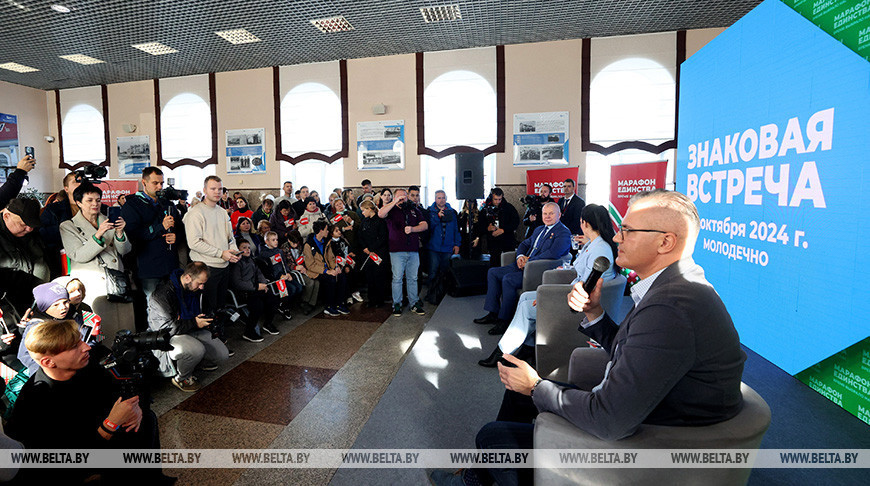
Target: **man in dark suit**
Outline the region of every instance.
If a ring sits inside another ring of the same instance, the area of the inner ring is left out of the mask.
[[[635,195],[620,230],[614,239],[619,245],[616,265],[634,270],[642,279],[630,289],[635,306],[618,327],[604,312],[599,302],[601,281],[589,296],[578,282],[569,298],[569,306],[585,315],[581,322],[582,332],[599,342],[610,355],[602,382],[591,390],[582,390],[541,379],[529,364],[510,355],[503,356],[517,368],[498,365],[501,380],[507,389],[499,421],[488,423],[477,435],[477,446],[483,449],[495,448],[520,449],[533,447],[534,414],[545,411],[557,414],[583,430],[605,440],[617,440],[632,435],[641,424],[680,426],[700,426],[720,422],[736,416],[743,406],[740,385],[745,354],[740,347],[739,338],[724,304],[691,257],[699,231],[699,216],[693,203],[680,193],[659,189]],[[519,470],[488,470],[499,484],[516,484],[528,479]],[[532,404],[528,414],[506,413],[505,405],[513,398],[516,410],[524,404],[517,396]],[[456,479],[440,472],[432,476],[438,485],[456,483]]]
[[[566,179],[564,182],[564,197],[560,198],[558,202],[562,215],[560,220],[570,231],[572,235],[581,235],[582,231],[580,227],[581,223],[581,213],[585,205],[585,201],[575,194],[576,182],[572,179]]]
[[[558,259],[564,257],[570,251],[570,232],[559,220],[560,213],[557,203],[546,203],[542,210],[543,225],[537,228],[532,235],[521,243],[517,249],[516,262],[512,265],[490,268],[487,277],[488,281],[486,302],[484,308],[488,311],[487,315],[473,321],[479,324],[495,324],[489,334],[500,334],[505,332],[508,322],[515,312],[518,298],[517,291],[522,286],[523,270],[527,262],[543,259]]]

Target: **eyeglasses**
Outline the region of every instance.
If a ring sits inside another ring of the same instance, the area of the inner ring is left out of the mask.
[[[621,225],[619,225],[619,232],[623,233],[627,235],[633,232],[656,233],[660,233],[665,234],[669,232],[665,231],[650,229],[636,229],[624,227]]]

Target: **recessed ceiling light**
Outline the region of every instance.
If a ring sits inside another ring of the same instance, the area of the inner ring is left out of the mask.
[[[458,4],[450,4],[452,5],[433,6],[420,8],[421,13],[426,23],[442,21],[450,21],[461,20],[461,12]]]
[[[69,13],[72,9],[69,7],[65,5],[59,4],[52,4],[50,8],[55,11],[61,13]]]
[[[325,33],[340,32],[354,30],[354,27],[342,16],[336,16],[334,17],[313,20],[309,21],[322,32]]]
[[[58,57],[70,61],[85,65],[104,63],[105,61],[81,54],[73,54],[69,55],[62,55]]]
[[[39,71],[38,69],[17,63],[13,62],[9,62],[0,64],[0,68],[9,70],[20,73],[27,73]]]
[[[132,45],[132,47],[153,55],[161,55],[179,52],[175,49],[165,45],[158,42],[150,42],[147,43]]]
[[[244,29],[236,29],[216,32],[214,33],[233,44],[242,44],[262,41],[258,37]]]
[[[14,0],[7,0],[7,3],[20,9],[26,11],[30,11],[30,8],[29,8],[22,4]]]

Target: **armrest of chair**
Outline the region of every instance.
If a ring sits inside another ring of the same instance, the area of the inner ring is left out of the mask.
[[[543,259],[527,262],[523,270],[523,280],[522,291],[532,291],[537,289],[537,288],[542,282],[543,273],[556,267],[562,263],[561,260],[551,260]]]
[[[606,366],[609,359],[609,355],[603,348],[581,347],[574,350],[571,355],[568,370],[569,383],[573,384],[584,390],[590,390],[599,384],[603,379]]]
[[[501,254],[501,263],[500,261],[501,266],[507,266],[513,264],[516,260],[516,251],[506,251]]]
[[[570,284],[575,279],[577,275],[575,270],[573,268],[569,269],[558,269],[548,270],[543,273],[541,284]]]
[[[576,347],[588,347],[587,342],[588,338],[577,330],[579,323],[582,319],[582,315],[571,311],[567,303],[567,297],[572,287],[566,284],[558,285],[540,285],[537,290],[536,351],[536,368],[539,375],[543,378],[564,382],[568,382],[568,368],[572,352]]]

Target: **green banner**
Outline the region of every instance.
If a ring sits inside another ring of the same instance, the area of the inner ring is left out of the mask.
[[[870,338],[867,338],[797,374],[798,379],[841,407],[853,414],[866,423],[870,424]]]
[[[786,4],[862,57],[870,62],[870,0],[781,0]]]

